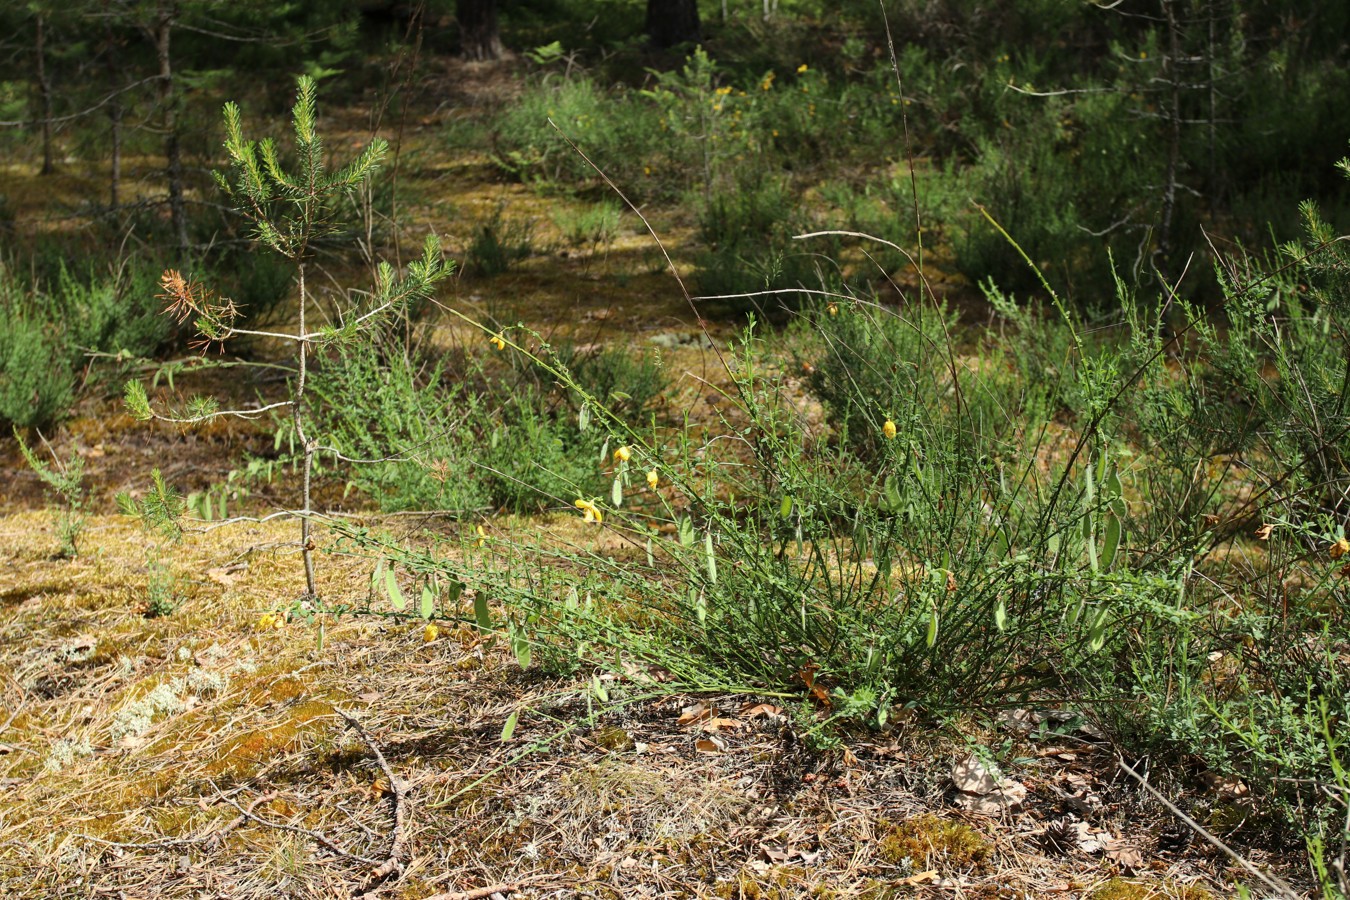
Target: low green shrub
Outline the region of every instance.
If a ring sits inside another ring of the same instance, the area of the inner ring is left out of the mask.
[[[79,276],[64,265],[58,267],[52,283],[27,283],[10,270],[0,268],[0,419],[23,428],[45,426],[62,418],[76,397],[78,374],[87,354],[111,355],[119,359],[148,357],[166,344],[172,333],[171,325],[158,311],[157,288],[145,269],[122,264],[106,276],[91,270]]]
[[[579,210],[560,209],[550,213],[550,218],[561,234],[564,242],[571,248],[596,250],[611,243],[618,234],[622,210],[616,202],[607,201],[587,206]]]
[[[509,271],[519,262],[529,258],[533,253],[531,224],[517,220],[507,221],[504,215],[504,205],[497,205],[492,213],[475,224],[472,239],[465,258],[465,266],[468,271],[481,277],[492,277]]]
[[[480,399],[464,387],[447,383],[442,366],[430,364],[421,350],[409,355],[399,343],[377,338],[339,345],[310,379],[310,389],[321,402],[316,408],[320,425],[330,437],[332,445],[344,458],[370,461],[346,465],[335,459],[333,467],[344,474],[350,486],[374,498],[382,510],[472,510],[485,506],[488,498],[485,480],[474,464],[475,439],[473,431],[480,418]]]
[[[0,302],[0,420],[22,428],[41,427],[63,418],[74,399],[77,379],[71,354],[56,325],[35,308],[6,291]]]
[[[657,110],[630,91],[604,89],[585,73],[563,78],[547,76],[504,111],[496,125],[495,158],[500,168],[523,181],[551,184],[574,190],[597,182],[595,170],[583,160],[569,144],[568,138],[608,175],[636,196],[651,196],[653,191],[666,194],[682,180],[680,172],[666,172],[659,161],[669,158],[661,149],[667,138]]]

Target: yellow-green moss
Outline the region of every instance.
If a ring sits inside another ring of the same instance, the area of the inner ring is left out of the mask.
[[[1198,886],[1177,884],[1173,882],[1139,882],[1118,878],[1114,878],[1088,893],[1088,900],[1156,900],[1215,900],[1214,895],[1206,889]]]
[[[314,730],[314,721],[332,716],[333,707],[324,701],[309,701],[288,708],[286,720],[227,740],[207,767],[207,774],[212,777],[228,774],[237,777],[244,777],[275,756],[294,750],[305,733]]]
[[[890,827],[878,841],[878,854],[883,861],[892,865],[902,865],[908,860],[917,868],[935,868],[939,864],[946,868],[967,869],[984,861],[992,851],[990,843],[975,830],[964,824],[943,819],[928,813]]]

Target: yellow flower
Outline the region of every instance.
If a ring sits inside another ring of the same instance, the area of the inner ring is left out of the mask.
[[[435,641],[439,634],[439,629],[434,623],[428,623],[423,630],[423,639],[424,643],[430,643]]]
[[[761,89],[764,91],[768,91],[772,88],[776,75],[775,73],[771,71],[765,76],[761,82]]]
[[[258,631],[267,630],[277,627],[278,619],[276,615],[272,613],[265,613],[259,620],[257,624]]]
[[[719,95],[726,96],[731,94],[733,89],[729,86],[726,86],[719,88],[715,91]]]
[[[838,313],[838,307],[837,303],[832,302],[827,305],[827,311],[830,316],[836,316]]]
[[[621,446],[614,451],[613,457],[615,462],[627,462],[631,457],[631,450],[627,445]]]
[[[499,352],[505,349],[507,345],[501,333],[499,333],[492,336],[490,342]]]
[[[647,483],[650,489],[655,490],[659,483],[659,477],[656,470],[650,470],[646,476]]]
[[[808,71],[808,65],[804,63],[797,68],[797,73],[800,74],[804,73]]]
[[[485,543],[487,536],[485,531],[482,525],[478,525],[476,529],[478,537],[475,543],[476,547],[481,548]]]
[[[583,512],[584,521],[588,523],[592,522],[599,524],[603,524],[603,515],[600,509],[590,500],[579,499],[574,502],[575,507]]]
[[[882,429],[884,437],[888,440],[894,440],[897,434],[897,429],[895,423],[888,419],[883,425]]]
[[[1330,557],[1334,560],[1340,559],[1348,552],[1350,552],[1350,540],[1342,538],[1334,543],[1330,548],[1329,553]]]

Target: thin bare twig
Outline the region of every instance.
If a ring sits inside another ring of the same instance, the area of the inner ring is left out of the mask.
[[[377,867],[383,864],[383,860],[373,859],[349,852],[321,833],[313,830],[263,819],[242,807],[235,801],[221,794],[221,798],[232,806],[246,819],[262,826],[307,837],[339,856],[350,861]]]
[[[396,777],[378,745],[353,715],[341,709],[335,710],[360,737],[375,757],[389,784],[392,820],[392,833],[388,856],[370,874],[369,883],[373,884],[391,876],[399,876],[403,869],[406,786]]]
[[[203,844],[208,851],[215,851],[227,836],[247,822],[251,818],[257,819],[251,814],[258,806],[270,801],[277,796],[275,792],[268,792],[259,796],[238,816],[222,828],[209,834],[201,835],[185,838],[169,838],[147,842],[124,842],[112,841],[90,835],[78,835],[83,839],[106,846],[122,849],[141,850],[166,849],[193,844]],[[234,803],[221,795],[221,799]]]
[[[511,881],[498,883],[464,891],[455,891],[436,894],[424,899],[427,900],[482,900],[496,893],[505,894],[517,890],[525,886],[555,879],[560,876],[552,874],[545,874]]]
[[[1117,766],[1137,781],[1142,787],[1188,827],[1212,845],[1229,856],[1243,868],[1278,894],[1291,900],[1298,900],[1302,895],[1281,879],[1263,872],[1224,843],[1217,837],[1180,809],[1125,762],[1123,758],[1117,757]]]

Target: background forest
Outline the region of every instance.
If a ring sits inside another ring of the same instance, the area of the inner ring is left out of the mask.
[[[896,0],[620,0],[276,2],[191,0],[30,0],[0,7],[0,435],[0,653],[8,667],[0,760],[0,879],[13,896],[52,896],[74,884],[128,886],[115,854],[132,854],[161,890],[330,897],[333,885],[445,898],[445,880],[528,892],[531,878],[583,896],[627,896],[659,868],[678,897],[903,896],[918,890],[1043,891],[1098,897],[1347,896],[1348,874],[1350,386],[1350,5],[1324,0]],[[672,786],[714,777],[644,770],[641,753],[683,741],[737,788],[693,803]],[[927,773],[900,779],[942,815],[847,804],[891,789],[901,755]],[[391,807],[393,824],[309,813],[338,796]],[[589,784],[506,772],[529,757],[568,757]],[[783,829],[761,823],[746,858],[744,820],[762,782]],[[161,851],[186,845],[210,863],[205,883]],[[650,805],[612,846],[622,796]],[[1004,823],[996,840],[967,825],[982,814]]]

